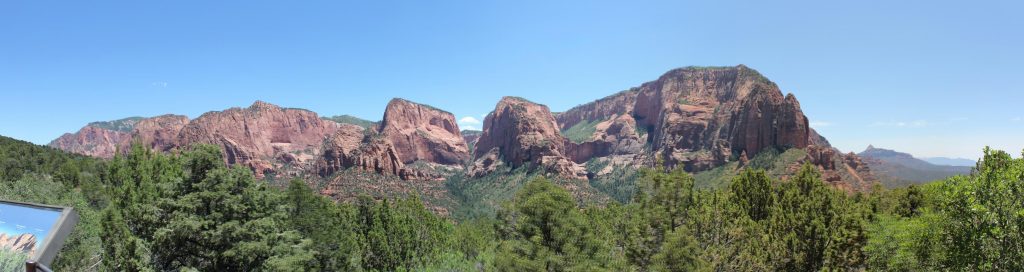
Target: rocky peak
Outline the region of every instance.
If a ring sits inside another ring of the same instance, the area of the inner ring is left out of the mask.
[[[454,115],[435,108],[401,99],[396,99],[390,102],[380,126],[354,126],[329,118],[320,118],[317,114],[307,110],[280,107],[263,101],[256,101],[248,107],[208,112],[193,120],[181,115],[165,115],[149,118],[132,118],[107,122],[94,122],[77,133],[65,135],[53,141],[51,146],[72,152],[104,158],[112,158],[118,149],[126,151],[136,138],[143,146],[159,151],[166,151],[199,143],[217,145],[222,148],[226,163],[243,165],[252,169],[259,178],[267,174],[300,174],[304,171],[326,175],[345,168],[356,167],[384,174],[393,174],[406,178],[430,177],[405,168],[403,164],[419,161],[459,167],[470,159],[469,149],[457,126]]]
[[[576,107],[558,115],[559,126],[564,129],[583,122],[606,122],[617,118],[619,123],[624,123],[623,117],[632,118],[637,139],[650,144],[653,154],[647,158],[662,157],[669,166],[679,166],[691,171],[705,170],[723,164],[730,158],[744,151],[751,157],[770,147],[805,147],[809,144],[810,128],[797,100],[793,94],[784,95],[778,87],[758,72],[743,65],[732,67],[688,67],[671,70],[655,80],[591,103]],[[598,132],[594,139],[604,138],[607,132]],[[641,153],[645,151],[634,148],[625,148],[630,152]]]
[[[176,145],[175,141],[180,130],[189,121],[187,117],[178,115],[163,115],[151,118],[133,117],[111,121],[91,122],[74,134],[68,133],[63,135],[49,144],[52,147],[71,152],[89,156],[109,159],[114,157],[118,150],[126,153],[134,139],[140,140],[143,145],[158,150],[167,150]]]
[[[341,129],[326,141],[323,154],[317,164],[319,175],[325,177],[341,170],[354,167],[361,170],[397,176],[403,179],[429,179],[436,178],[435,173],[417,171],[405,165],[420,161],[426,163],[460,167],[470,159],[469,149],[456,123],[454,115],[448,112],[406,100],[397,98],[389,102],[380,126],[356,131],[357,126],[343,125]]]
[[[275,105],[260,101],[256,101],[247,109],[234,108],[223,111],[206,113],[187,124],[178,135],[178,145],[185,146],[200,143],[219,145],[223,149],[226,163],[244,165],[254,170],[258,177],[282,167],[284,162],[302,165],[312,163],[319,154],[325,138],[338,130],[340,124],[319,118],[314,112],[298,109],[283,109]]]
[[[69,152],[89,156],[109,159],[114,157],[121,143],[129,141],[131,137],[131,133],[104,128],[97,126],[87,125],[75,133],[65,133],[60,137],[50,142],[48,146]]]
[[[485,117],[483,132],[477,144],[475,156],[479,157],[488,152],[493,148],[499,148],[513,166],[518,166],[526,162],[532,161],[542,155],[562,154],[564,150],[564,138],[560,135],[557,123],[547,106],[534,103],[518,97],[503,97],[492,112]]]
[[[897,159],[904,160],[916,160],[911,154],[900,152],[894,150],[881,148],[877,148],[870,144],[864,151],[858,154],[859,155],[865,157],[882,159],[893,160]]]
[[[86,125],[88,126],[100,128],[110,130],[124,132],[131,132],[136,124],[146,118],[142,117],[130,117],[111,121],[106,121],[92,122]]]
[[[167,114],[150,118],[146,118],[141,120],[136,124],[131,133],[131,140],[136,140],[145,147],[159,151],[167,151],[178,146],[177,139],[178,135],[181,131],[190,121],[187,116]],[[130,145],[131,141],[125,141],[120,144],[121,150],[127,150]]]
[[[844,154],[835,148],[823,146],[811,145],[805,148],[807,155],[805,158],[789,166],[790,172],[795,173],[801,167],[803,163],[809,163],[817,167],[825,182],[829,183],[835,187],[842,189],[848,192],[863,191],[870,190],[877,180],[868,165],[863,162],[862,158],[853,153]]]
[[[257,100],[247,108],[252,111],[280,111],[281,109],[279,106],[272,104],[259,100]]]
[[[500,153],[500,157],[512,167],[517,167],[530,163],[547,171],[563,177],[577,179],[586,179],[586,171],[567,157],[566,143],[569,141],[561,135],[554,117],[547,106],[534,103],[518,97],[504,97],[497,104],[494,111],[485,118],[483,131],[476,145],[475,152],[475,158],[486,159],[488,154]]]
[[[400,157],[404,163],[410,163],[421,160],[434,163],[453,165],[458,165],[467,161],[470,156],[468,147],[460,132],[454,115],[436,108],[402,99],[396,98],[389,102],[386,108],[380,131],[395,147]]]
[[[361,127],[349,124],[342,124],[338,131],[326,139],[323,155],[317,163],[318,174],[325,177],[336,172],[353,167],[366,171],[399,176],[403,174],[404,165],[393,145],[387,139],[373,131],[367,131]]]

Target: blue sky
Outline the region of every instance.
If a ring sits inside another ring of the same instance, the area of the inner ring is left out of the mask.
[[[93,121],[174,113],[195,117],[206,111],[248,105],[258,99],[285,106],[306,108],[324,115],[349,114],[378,121],[388,100],[396,96],[440,107],[463,117],[482,118],[503,95],[522,96],[560,111],[657,78],[668,69],[691,65],[749,65],[797,96],[813,125],[843,151],[861,151],[868,143],[924,156],[978,157],[982,146],[989,145],[1019,154],[1022,148],[1024,88],[1021,84],[1024,41],[1024,5],[1014,1],[505,1],[354,1],[295,2],[291,1],[66,1],[3,1],[0,6],[0,134],[42,144]]]

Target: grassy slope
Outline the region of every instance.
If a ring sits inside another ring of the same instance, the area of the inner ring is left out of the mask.
[[[542,174],[531,170],[529,164],[515,169],[504,166],[499,167],[496,171],[479,178],[472,178],[462,173],[452,174],[445,184],[448,190],[459,204],[451,212],[452,217],[459,220],[477,218],[492,218],[499,207],[503,204],[512,199],[517,191],[530,180]],[[585,205],[596,204],[600,205],[606,203],[610,200],[608,196],[583,181],[562,179],[558,178],[547,177],[553,182],[569,190],[580,203]]]
[[[625,167],[615,166],[611,173],[604,175],[591,178],[589,182],[590,186],[607,195],[611,198],[621,203],[628,203],[633,197],[635,193],[636,183],[640,173],[635,169],[630,166]],[[605,160],[592,159],[584,164],[589,173],[597,173],[606,167],[610,163]]]
[[[598,120],[585,120],[574,125],[566,129],[561,132],[564,136],[572,141],[577,143],[581,143],[586,141],[590,139],[596,130],[596,125],[602,121]]]
[[[777,178],[786,174],[788,166],[806,156],[806,152],[801,149],[794,148],[782,152],[770,149],[763,151],[752,158],[745,167],[759,169],[765,169],[771,177]],[[734,177],[744,168],[738,168],[738,162],[734,161],[707,171],[700,172],[695,174],[696,184],[697,188],[722,188],[729,185]]]
[[[88,124],[88,126],[96,127],[111,130],[125,132],[129,132],[133,129],[135,124],[139,121],[143,119],[142,117],[129,117],[127,118],[110,121],[93,122]]]
[[[339,116],[324,117],[320,117],[323,119],[332,121],[343,124],[350,124],[359,126],[367,129],[377,124],[376,122],[371,121],[359,118],[354,116],[348,115],[337,115]]]

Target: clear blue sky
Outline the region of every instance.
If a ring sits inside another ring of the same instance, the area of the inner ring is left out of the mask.
[[[347,114],[378,120],[389,98],[401,97],[446,109],[461,117],[485,115],[503,95],[522,96],[560,111],[654,79],[671,68],[692,65],[749,65],[797,96],[813,124],[842,151],[860,151],[870,143],[923,156],[977,157],[984,144],[1019,153],[1022,148],[1024,88],[1022,84],[1024,53],[1024,6],[1017,1],[748,1],[647,2],[643,1],[503,1],[496,3],[441,1],[326,1],[321,3],[286,1],[67,1],[5,1],[0,4],[0,134],[44,144],[91,121],[175,113],[196,117],[206,111],[248,105],[258,99],[285,106],[306,108],[324,115]]]

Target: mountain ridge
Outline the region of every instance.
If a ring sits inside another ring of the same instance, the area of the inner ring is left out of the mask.
[[[558,113],[552,113],[547,106],[514,96],[505,96],[487,116],[479,134],[461,131],[452,113],[397,97],[388,104],[381,122],[375,122],[343,116],[337,120],[306,110],[282,107],[258,100],[248,107],[207,112],[194,119],[176,115],[167,115],[137,120],[130,133],[88,125],[77,133],[63,135],[50,146],[77,153],[108,158],[137,138],[150,149],[168,151],[197,143],[220,145],[225,153],[225,163],[248,166],[259,176],[318,176],[329,179],[336,172],[354,167],[374,173],[397,176],[405,180],[443,180],[450,170],[464,169],[471,176],[486,175],[501,165],[516,167],[528,165],[535,171],[572,180],[600,179],[616,169],[650,167],[660,163],[669,168],[681,168],[691,172],[700,172],[755,156],[765,149],[815,148],[802,161],[814,163],[824,171],[840,171],[829,182],[845,183],[850,191],[865,190],[873,180],[867,165],[860,165],[856,154],[843,154],[831,147],[826,139],[811,128],[794,94],[786,93],[760,73],[744,65],[727,67],[686,67],[669,70],[655,80]],[[429,167],[409,167],[422,162]]]
[[[936,165],[921,159],[915,157],[908,153],[899,152],[891,149],[878,148],[870,144],[864,151],[858,153],[879,176],[883,184],[892,187],[900,186],[910,184],[917,184],[945,178],[956,175],[963,175],[970,174],[974,167],[960,166]]]
[[[924,157],[919,159],[921,159],[930,163],[937,165],[960,166],[965,166],[972,167],[976,165],[977,161],[965,158],[961,158],[957,157],[956,158],[948,157]]]

